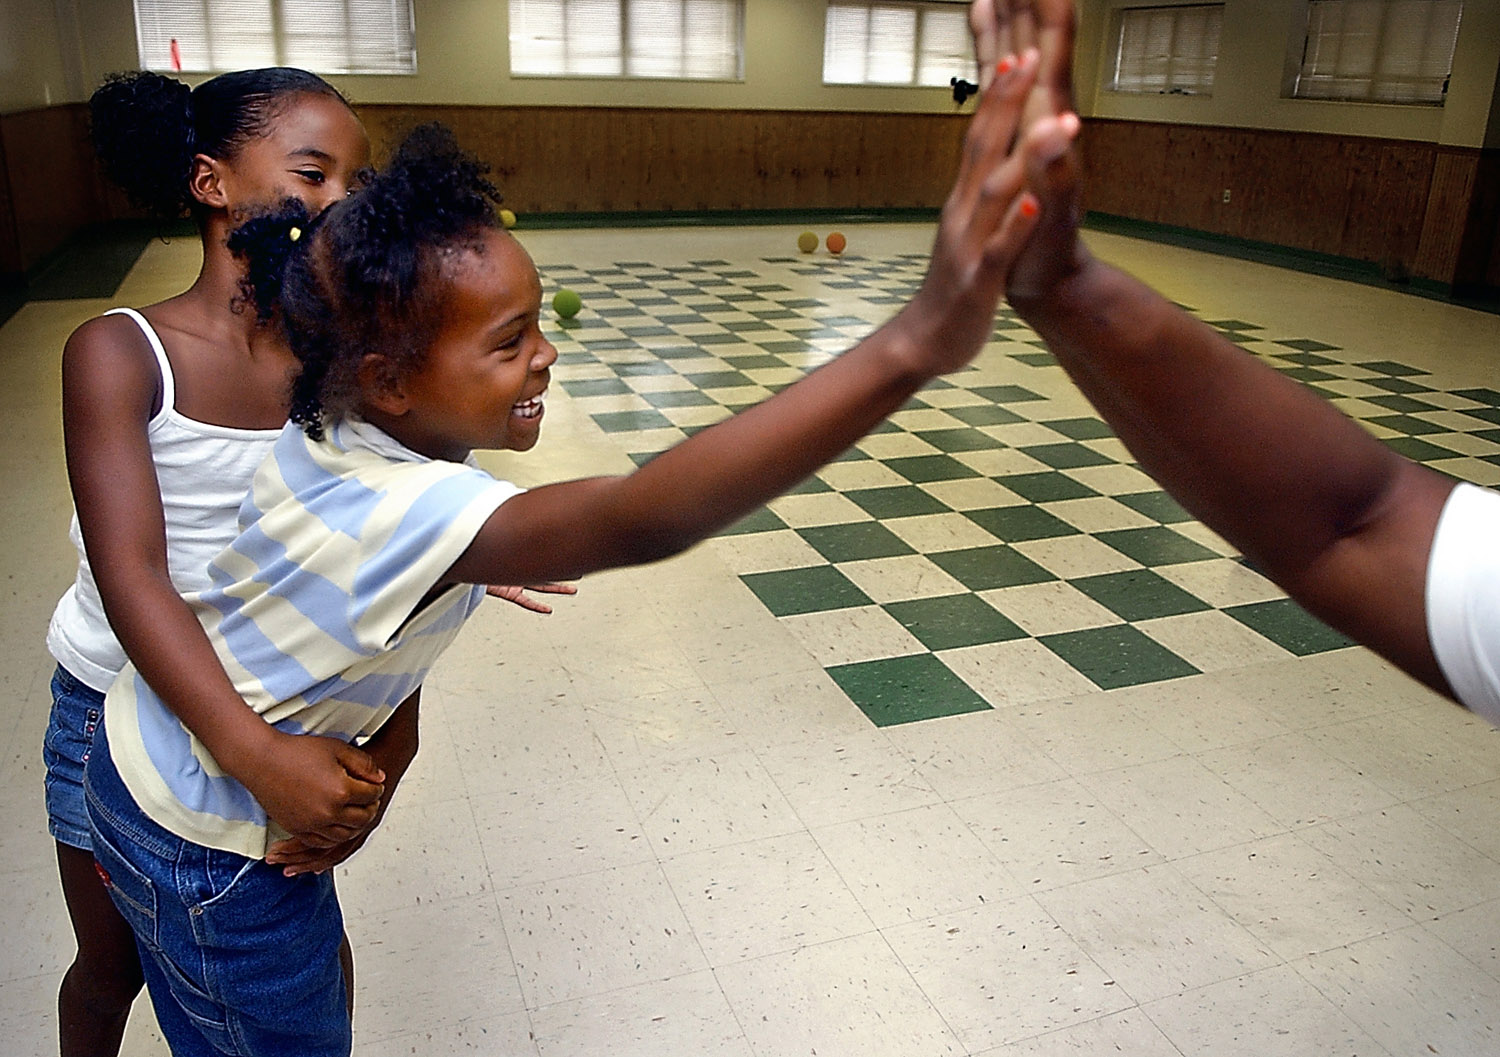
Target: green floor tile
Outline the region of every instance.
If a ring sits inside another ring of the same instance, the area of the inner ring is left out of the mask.
[[[657,410],[632,410],[624,411],[595,413],[590,416],[601,429],[608,433],[616,433],[649,430],[663,428],[674,428],[674,424]]]
[[[827,611],[871,604],[871,600],[854,584],[833,566],[815,566],[806,568],[740,575],[741,579],[773,614],[777,617]]]
[[[1386,438],[1385,444],[1403,456],[1414,461],[1423,462],[1459,457],[1459,452],[1413,437]]]
[[[878,728],[935,718],[987,710],[991,707],[984,699],[931,653],[877,660],[830,667],[827,673]]]
[[[1110,464],[1115,460],[1076,442],[1027,446],[1020,449],[1025,454],[1056,469],[1067,469]]]
[[[713,405],[715,402],[698,390],[669,390],[660,392],[647,392],[639,395],[655,408],[689,407]]]
[[[1353,641],[1308,613],[1292,599],[1278,599],[1264,602],[1226,608],[1224,612],[1295,655],[1304,656],[1342,648],[1354,645]]]
[[[1080,534],[1078,529],[1040,508],[1031,506],[1016,506],[964,511],[965,516],[1002,541],[1010,543]]]
[[[811,476],[788,489],[784,494],[789,495],[822,494],[835,490],[818,476]]]
[[[1096,533],[1098,539],[1143,565],[1150,567],[1205,560],[1220,557],[1218,553],[1164,526],[1158,527],[1125,529]]]
[[[738,371],[727,371],[721,371],[687,374],[683,375],[695,385],[703,389],[724,388],[731,388],[755,385],[754,380]]]
[[[1211,606],[1149,569],[1141,569],[1081,578],[1069,582],[1076,588],[1127,621],[1133,622],[1208,610]]]
[[[1326,381],[1339,376],[1308,366],[1279,367],[1279,372],[1295,380],[1308,383],[1313,382]]]
[[[1362,398],[1366,402],[1399,413],[1431,412],[1440,409],[1436,405],[1404,395],[1393,394],[1386,396],[1367,396]]]
[[[1076,441],[1107,438],[1115,435],[1108,424],[1097,418],[1085,417],[1070,419],[1045,421],[1040,423]]]
[[[1405,378],[1387,377],[1383,378],[1366,379],[1365,383],[1390,393],[1407,395],[1415,393],[1429,393],[1434,391],[1432,387],[1412,382]]]
[[[1099,496],[1098,492],[1060,472],[1051,471],[1025,474],[1009,475],[996,478],[997,482],[1009,490],[1034,503],[1053,502]]]
[[[1031,367],[1043,367],[1055,365],[1057,361],[1054,355],[1048,352],[1035,352],[1014,355],[1012,358]]]
[[[978,472],[946,454],[901,457],[884,460],[886,466],[914,483],[921,483],[979,477]]]
[[[1455,390],[1455,395],[1487,405],[1493,408],[1500,408],[1500,391],[1488,388],[1471,388],[1467,389]]]
[[[586,379],[562,382],[564,390],[573,397],[583,397],[630,394],[632,390],[628,384],[616,376],[616,378]]]
[[[771,355],[764,355],[751,354],[747,355],[729,355],[724,357],[725,362],[738,371],[767,368],[781,368],[786,366],[785,362],[778,357]]]
[[[1409,415],[1397,414],[1373,417],[1367,420],[1369,423],[1377,425],[1412,436],[1446,432],[1451,432],[1448,427],[1440,426],[1425,420]]]
[[[1052,581],[1058,579],[1055,575],[1011,547],[998,545],[932,553],[927,556],[931,561],[972,591],[979,591]]]
[[[1362,368],[1395,377],[1406,377],[1426,374],[1427,372],[1401,363],[1388,361],[1367,361],[1357,364]]]
[[[943,452],[962,452],[1003,448],[1003,443],[976,429],[959,429],[919,431],[915,435]]]
[[[877,519],[889,519],[949,512],[951,508],[923,490],[913,485],[905,485],[850,491],[843,494]]]
[[[1334,350],[1339,347],[1311,339],[1294,339],[1275,342],[1279,345],[1305,352],[1317,352]]]
[[[1120,502],[1141,514],[1165,524],[1179,523],[1193,520],[1192,515],[1165,491],[1154,491],[1121,495],[1114,497]]]
[[[780,530],[788,527],[782,519],[768,508],[762,507],[729,527],[720,531],[719,535],[739,535]]]
[[[957,595],[916,599],[886,604],[882,607],[929,649],[934,651],[1007,641],[1027,636],[1023,630],[975,594],[966,593]]]
[[[620,377],[656,376],[669,375],[675,373],[667,362],[655,361],[617,364],[613,368]]]
[[[996,403],[1013,403],[1035,401],[1046,399],[1039,394],[1020,386],[1011,385],[981,387],[972,389],[975,394]]]
[[[912,547],[877,521],[810,527],[797,530],[799,535],[810,545],[831,562],[846,562],[898,556],[915,553]]]
[[[1005,425],[1025,421],[1023,417],[995,404],[976,404],[945,408],[947,413],[971,426]]]
[[[1039,641],[1100,688],[1106,690],[1155,682],[1197,674],[1198,669],[1132,626],[1123,624],[1044,636]]]

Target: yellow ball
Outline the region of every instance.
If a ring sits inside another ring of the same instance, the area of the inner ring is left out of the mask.
[[[501,208],[498,213],[499,217],[505,229],[513,229],[516,223],[516,216],[514,212],[507,208]]]
[[[805,231],[798,236],[797,244],[800,251],[804,253],[811,253],[816,250],[819,240],[816,234],[810,231]]]

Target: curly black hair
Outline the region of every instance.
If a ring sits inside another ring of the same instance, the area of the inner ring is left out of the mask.
[[[327,422],[339,419],[356,405],[360,394],[359,369],[366,353],[379,350],[387,367],[386,381],[405,376],[420,366],[439,323],[445,291],[433,279],[444,251],[478,245],[485,231],[501,226],[496,210],[501,195],[487,177],[488,167],[460,147],[447,127],[429,123],[409,133],[388,165],[355,194],[312,218],[299,202],[286,202],[273,213],[248,220],[230,237],[229,248],[247,262],[245,290],[261,319],[278,318],[302,368],[293,384],[290,418],[317,440]]]
[[[109,76],[90,98],[90,135],[98,158],[107,176],[136,204],[157,215],[173,219],[199,209],[188,187],[195,154],[231,160],[245,143],[263,134],[282,106],[292,95],[323,95],[349,104],[339,91],[319,76],[297,68],[274,67],[224,73],[192,89],[182,82],[147,70]]]

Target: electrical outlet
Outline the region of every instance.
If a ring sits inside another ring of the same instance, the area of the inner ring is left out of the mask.
[[[1222,193],[1222,202],[1227,204],[1231,202],[1231,191],[1229,188],[1225,188]]]

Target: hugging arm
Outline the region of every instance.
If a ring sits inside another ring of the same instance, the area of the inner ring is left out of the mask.
[[[1093,258],[1079,239],[1079,163],[1072,150],[1046,162],[1028,161],[1028,185],[1042,203],[1042,218],[1011,272],[1008,293],[1012,306],[1047,342],[1057,359],[1150,475],[1308,609],[1441,692],[1452,694],[1435,660],[1426,627],[1425,571],[1437,520],[1454,482],[1402,458],[1313,392],[1268,367],[1140,282]],[[1019,39],[1037,43],[1043,54],[1038,83],[1028,102],[1023,127],[1031,131],[1078,122],[1070,111],[1074,16],[1072,0],[975,0],[970,12],[979,54]]]
[[[161,699],[206,746],[220,766],[246,786],[277,823],[317,844],[337,843],[368,824],[380,799],[382,775],[363,752],[334,739],[290,736],[277,732],[248,707],[230,682],[201,625],[170,579],[164,516],[147,433],[160,380],[154,357],[137,325],[121,314],[85,322],[68,340],[63,357],[63,418],[69,479],[88,556],[111,626],[129,658]]]

